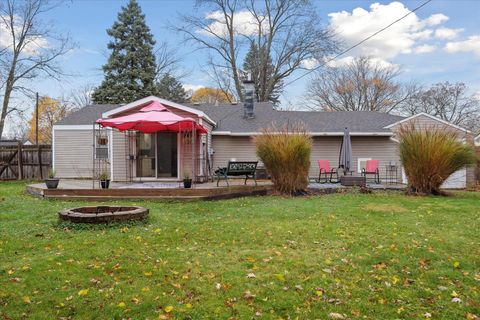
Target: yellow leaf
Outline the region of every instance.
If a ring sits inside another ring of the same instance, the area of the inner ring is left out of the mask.
[[[285,275],[283,274],[275,274],[276,278],[280,281],[285,281]]]
[[[317,296],[322,296],[323,295],[323,291],[321,290],[316,290],[315,293]]]
[[[165,308],[165,312],[169,313],[173,311],[174,307],[170,305],[166,307]]]
[[[28,296],[24,296],[22,299],[24,303],[29,304],[31,303],[31,301],[29,297]]]
[[[152,276],[152,272],[144,272],[144,275],[147,276]]]
[[[89,290],[90,289],[83,289],[78,292],[78,296],[84,296],[88,294]]]
[[[161,229],[158,228],[153,231],[158,234],[159,233],[161,232]]]
[[[187,302],[186,306],[189,310],[190,309],[193,307],[192,304],[188,303]]]
[[[116,305],[120,308],[125,308],[126,306],[127,305],[123,302],[121,302]]]
[[[460,262],[456,261],[453,263],[454,268],[459,268],[460,264]]]
[[[395,275],[395,276],[392,277],[392,282],[394,285],[398,283],[400,279],[399,277]]]
[[[150,291],[150,288],[146,287],[145,287],[141,289],[142,292],[146,292]]]
[[[452,291],[451,296],[452,297],[458,297],[458,293],[456,291]]]

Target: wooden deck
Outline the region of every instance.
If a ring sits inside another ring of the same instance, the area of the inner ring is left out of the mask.
[[[83,200],[96,201],[126,199],[153,199],[176,200],[213,200],[258,195],[267,195],[272,189],[272,185],[270,181],[259,181],[256,187],[252,181],[247,182],[247,185],[243,185],[243,180],[231,179],[229,188],[223,181],[218,188],[215,183],[210,182],[195,185],[195,187],[190,189],[184,189],[179,183],[169,182],[162,183],[158,182],[128,183],[112,183],[110,189],[93,188],[92,180],[69,180],[61,179],[58,189],[48,189],[44,183],[40,183],[28,185],[26,191],[30,194],[42,198],[70,200]]]

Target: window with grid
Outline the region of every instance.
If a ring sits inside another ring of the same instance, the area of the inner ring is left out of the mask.
[[[103,129],[99,130],[96,130],[95,149],[95,159],[108,159],[109,155],[108,138],[108,134],[107,130]]]

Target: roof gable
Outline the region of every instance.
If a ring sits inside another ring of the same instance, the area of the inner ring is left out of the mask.
[[[119,106],[116,108],[107,111],[102,114],[102,118],[112,117],[120,113],[123,113],[148,103],[152,101],[156,101],[160,103],[171,107],[177,109],[190,113],[197,115],[200,118],[202,118],[214,124],[216,123],[206,114],[204,112],[197,109],[193,108],[177,103],[154,96],[148,96],[148,97],[135,101],[125,105]]]
[[[471,133],[471,131],[457,125],[451,123],[439,118],[423,112],[411,116],[403,119],[387,126],[384,128],[390,129],[403,123],[414,120],[418,118],[424,117],[442,124],[448,126],[452,127],[460,131],[462,131],[466,133]]]

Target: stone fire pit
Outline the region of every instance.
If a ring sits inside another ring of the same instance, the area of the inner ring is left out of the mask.
[[[77,223],[105,223],[136,220],[143,220],[149,215],[149,209],[138,206],[87,206],[85,207],[66,209],[58,213],[60,219]]]

